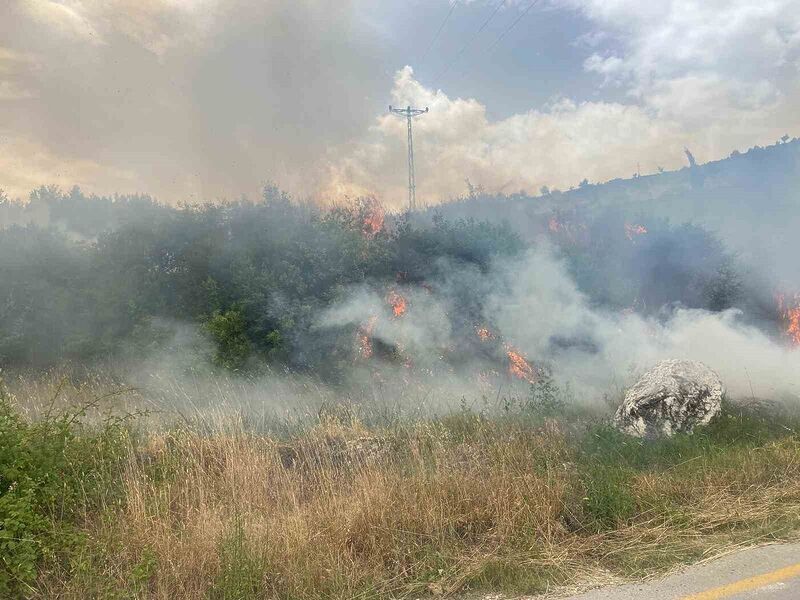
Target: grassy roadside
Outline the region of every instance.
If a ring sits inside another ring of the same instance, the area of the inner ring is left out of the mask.
[[[727,406],[724,415],[702,433],[656,442],[639,442],[616,433],[594,416],[549,405],[523,403],[489,417],[466,409],[435,419],[367,426],[350,411],[330,411],[308,427],[285,436],[258,435],[244,430],[201,434],[189,425],[163,432],[133,435],[128,422],[110,418],[91,426],[81,425],[85,411],[78,409],[28,422],[16,413],[9,398],[2,397],[0,415],[0,595],[51,598],[271,598],[292,599],[414,597],[477,590],[529,593],[592,578],[637,577],[702,557],[731,545],[792,536],[800,527],[800,438],[797,420],[787,415],[762,415]]]

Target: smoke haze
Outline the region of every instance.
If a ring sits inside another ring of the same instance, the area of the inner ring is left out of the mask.
[[[387,206],[402,207],[404,192],[405,129],[402,121],[384,114],[388,103],[429,105],[433,112],[418,120],[418,181],[422,201],[433,204],[462,193],[464,177],[492,192],[535,192],[542,186],[566,188],[582,180],[601,181],[627,175],[683,165],[682,147],[689,145],[702,162],[755,143],[764,144],[798,131],[800,18],[791,0],[719,2],[662,2],[650,7],[635,1],[551,0],[529,14],[489,57],[481,52],[518,17],[525,4],[511,1],[450,71],[445,69],[491,8],[481,0],[462,4],[431,53],[422,56],[448,6],[447,0],[415,1],[404,11],[364,0],[336,2],[272,0],[262,3],[227,0],[78,1],[9,0],[0,9],[0,105],[6,117],[0,125],[0,187],[20,198],[42,183],[75,184],[100,193],[150,192],[169,203],[255,196],[264,180],[274,180],[293,193],[329,202],[369,193],[377,195]],[[547,31],[575,31],[561,40],[546,36]],[[505,72],[507,84],[497,86],[496,73]]]
[[[498,261],[488,273],[451,269],[449,277],[436,286],[436,299],[419,290],[408,294],[410,308],[401,320],[379,319],[371,335],[390,346],[404,348],[416,365],[434,369],[454,342],[447,316],[456,313],[460,288],[465,282],[474,295],[481,296],[480,290],[491,290],[483,309],[483,319],[477,319],[477,325],[490,323],[491,336],[505,340],[537,365],[546,365],[559,384],[569,384],[580,402],[593,403],[633,383],[640,374],[661,359],[680,358],[704,362],[720,375],[730,396],[736,399],[759,398],[788,399],[795,403],[800,391],[797,375],[800,364],[800,353],[775,342],[754,326],[747,324],[738,309],[717,312],[675,307],[650,318],[631,312],[612,312],[592,307],[588,298],[579,291],[567,268],[546,245],[518,258]],[[358,290],[323,315],[320,326],[359,326],[371,315],[383,314],[386,301],[376,294]],[[495,369],[503,357],[473,352],[460,374],[462,385],[449,388],[473,398],[482,392],[475,384],[475,373]],[[390,371],[398,367],[388,362],[382,367]]]
[[[374,391],[374,375],[403,382],[423,373],[429,384],[472,395],[519,356],[524,388],[545,369],[587,401],[595,400],[662,358],[697,358],[718,371],[734,396],[797,397],[798,354],[784,343],[793,318],[800,320],[800,268],[796,243],[800,150],[792,134],[800,130],[800,15],[790,0],[720,2],[552,0],[523,15],[527,2],[506,2],[482,36],[474,31],[496,4],[475,0],[458,4],[440,39],[435,27],[453,6],[445,0],[414,0],[407,10],[368,1],[273,0],[257,3],[235,0],[11,0],[0,7],[0,186],[28,205],[0,200],[0,226],[34,223],[44,227],[1,231],[0,360],[48,364],[64,356],[96,356],[124,344],[157,345],[149,336],[171,331],[174,345],[151,353],[140,369],[155,372],[173,355],[191,347],[192,360],[237,372],[260,360],[307,373],[316,369]],[[453,226],[440,226],[430,211],[400,218],[406,195],[406,123],[385,111],[387,105],[429,107],[414,123],[419,203],[440,207]],[[101,198],[39,186],[50,183],[120,196]],[[783,142],[711,164],[734,149]],[[263,202],[202,203],[223,198],[257,197],[264,188]],[[512,223],[506,230],[477,224],[469,218]],[[391,315],[391,293],[402,299],[402,312]],[[620,211],[605,222],[601,212],[616,206]],[[635,246],[649,228],[654,241]]]

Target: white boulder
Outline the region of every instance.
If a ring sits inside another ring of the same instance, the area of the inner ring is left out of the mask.
[[[685,360],[663,360],[644,374],[634,386],[627,390],[624,400],[616,412],[614,419],[615,426],[624,433],[638,437],[658,437],[671,436],[678,432],[691,433],[695,427],[707,425],[720,411],[724,388],[718,375],[703,363]]]

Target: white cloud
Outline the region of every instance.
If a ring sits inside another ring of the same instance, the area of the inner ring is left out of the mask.
[[[603,72],[612,68],[616,72],[625,71],[635,80],[641,94],[646,96],[650,88],[666,79],[681,78],[702,73],[715,75],[720,79],[738,81],[752,81],[776,76],[776,69],[794,62],[800,54],[800,13],[794,0],[665,0],[658,2],[643,3],[636,0],[559,0],[560,4],[580,9],[604,35],[617,41],[625,52],[621,57],[616,50],[604,56],[599,52],[587,61],[587,69]]]
[[[783,95],[767,81],[748,86],[707,76],[669,79],[654,85],[647,103],[591,102],[576,103],[566,98],[539,109],[493,121],[487,117],[486,107],[475,99],[449,98],[444,92],[427,89],[415,80],[410,66],[397,72],[391,100],[398,105],[429,106],[430,112],[414,121],[418,199],[434,203],[465,191],[464,178],[491,191],[536,191],[543,185],[564,189],[584,179],[602,181],[635,173],[637,161],[645,172],[654,172],[658,166],[676,168],[684,164],[682,148],[688,144],[700,158],[712,159],[737,147],[774,141],[792,127],[800,128],[800,115],[792,115],[790,96]],[[372,194],[397,207],[404,201],[406,128],[403,120],[388,114],[378,117],[367,140],[348,149],[331,167],[331,186],[325,190],[332,194]]]
[[[682,146],[690,146],[703,161],[724,156],[733,149],[774,142],[785,132],[800,133],[800,78],[798,68],[800,52],[800,13],[794,0],[667,0],[647,3],[636,0],[552,0],[556,6],[580,10],[594,25],[593,31],[580,39],[590,52],[584,63],[585,71],[602,75],[605,86],[618,86],[628,93],[625,102],[599,101],[576,103],[566,99],[497,121],[488,120],[485,107],[475,99],[452,98],[422,87],[409,67],[397,73],[391,98],[398,104],[430,105],[431,113],[417,120],[415,144],[419,195],[432,202],[463,192],[465,177],[491,191],[537,191],[541,185],[568,187],[587,177],[592,181],[629,176],[639,162],[644,172],[683,165]],[[402,165],[405,131],[402,123],[386,116],[379,117],[369,139],[332,167],[333,190],[370,191],[396,204],[402,201]]]
[[[626,65],[624,60],[619,57],[614,55],[603,57],[596,53],[584,60],[584,67],[587,71],[599,73],[605,77],[605,83],[620,81],[626,76]]]
[[[271,0],[262,4],[235,0],[32,0],[0,4],[0,90],[9,138],[34,140],[51,155],[138,174],[140,186],[168,199],[230,197],[255,192],[262,178],[273,178],[299,194],[317,191],[328,197],[373,193],[391,205],[400,206],[405,196],[405,123],[385,113],[368,122],[377,97],[387,92],[383,38],[374,29],[364,29],[362,0],[347,0],[332,7],[317,0]],[[387,103],[427,105],[432,111],[415,122],[419,198],[433,203],[463,192],[465,177],[491,191],[536,191],[543,185],[565,188],[587,178],[593,182],[631,175],[639,162],[644,172],[683,165],[682,146],[689,146],[701,161],[718,157],[734,149],[772,142],[785,133],[800,134],[800,15],[794,0],[549,0],[558,9],[580,10],[593,26],[575,42],[587,51],[582,62],[589,78],[601,77],[605,84],[591,103],[562,99],[496,121],[479,98],[459,98],[420,85],[409,68],[397,72]],[[28,181],[29,174],[2,172],[3,180]],[[509,1],[509,11],[527,5]],[[612,92],[616,101],[601,100]]]

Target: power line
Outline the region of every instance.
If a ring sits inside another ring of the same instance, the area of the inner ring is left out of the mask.
[[[492,53],[500,43],[516,26],[541,0],[533,0],[518,16],[504,31],[500,33],[496,39],[482,55],[485,58],[492,54]],[[469,64],[458,74],[463,75],[468,71],[471,64]]]
[[[427,58],[435,43],[438,39],[445,26],[449,20],[455,9],[460,2],[460,0],[455,0],[451,5],[449,10],[444,20],[440,25],[433,38],[429,44],[422,57],[420,61],[420,65],[424,64]]]
[[[489,48],[484,55],[489,55],[504,38],[507,34],[511,32],[522,19],[538,4],[540,0],[533,0],[530,4],[517,18],[508,28],[501,33],[495,41]]]
[[[506,4],[507,0],[501,0],[489,16],[483,23],[476,33],[466,42],[455,56],[436,77],[434,81],[438,82],[460,58],[464,53],[472,44],[479,35],[485,29],[502,7]]]

